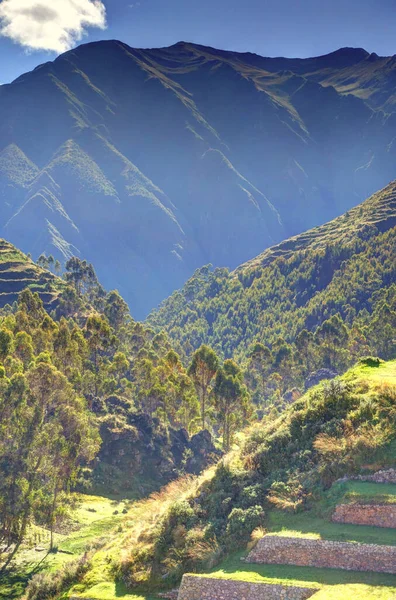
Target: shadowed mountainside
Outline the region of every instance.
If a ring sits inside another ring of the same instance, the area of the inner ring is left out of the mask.
[[[75,253],[94,263],[105,288],[118,288],[130,305],[133,314],[139,318],[186,280],[198,266],[207,263],[234,268],[273,244],[341,214],[394,178],[396,122],[394,93],[395,59],[368,54],[365,50],[345,48],[328,55],[310,59],[263,58],[256,55],[222,51],[182,42],[165,49],[136,50],[116,40],[81,45],[0,88],[0,198],[1,234],[27,252],[37,255],[44,251],[64,260]]]

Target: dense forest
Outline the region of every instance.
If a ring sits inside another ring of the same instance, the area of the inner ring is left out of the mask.
[[[224,358],[232,357],[245,366],[248,384],[258,405],[272,406],[294,398],[303,390],[307,377],[318,369],[328,369],[328,375],[343,372],[361,356],[372,353],[388,360],[396,355],[394,332],[396,325],[396,245],[394,224],[395,184],[392,184],[358,207],[336,220],[276,246],[234,271],[206,266],[198,270],[182,289],[171,295],[148,319],[149,324],[167,331],[175,347],[186,360],[202,343],[209,344]]]

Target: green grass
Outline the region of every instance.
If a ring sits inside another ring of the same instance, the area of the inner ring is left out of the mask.
[[[380,528],[366,526],[336,523],[326,520],[309,512],[294,514],[287,513],[280,511],[271,511],[268,515],[268,531],[286,537],[309,537],[315,539],[325,539],[335,541],[367,543],[389,545],[396,545],[396,533],[394,529]]]
[[[121,598],[124,600],[153,600],[157,598],[156,596],[142,594],[132,594],[126,590],[125,586],[119,583],[111,582],[103,582],[93,586],[87,591],[82,593],[78,596],[78,586],[73,587],[73,595],[83,598],[91,600],[111,600]]]
[[[80,529],[63,534],[55,534],[55,544],[58,548],[58,552],[49,554],[46,549],[49,541],[49,534],[47,530],[37,527],[31,531],[26,543],[22,550],[12,571],[2,578],[0,585],[0,600],[15,600],[21,596],[29,580],[38,571],[56,571],[63,563],[76,558],[84,552],[89,545],[100,539],[106,540],[115,529],[119,527],[125,516],[122,512],[125,506],[124,501],[116,501],[100,497],[79,495],[80,502],[73,511],[73,528],[78,527]],[[34,548],[38,546],[45,550],[38,552]],[[116,509],[118,514],[113,514]]]
[[[332,489],[332,494],[337,501],[337,504],[356,502],[363,504],[392,504],[396,503],[396,484],[382,484],[373,482],[355,481],[350,481],[337,484],[335,484]]]
[[[373,383],[383,383],[396,384],[396,360],[379,363],[379,367],[374,367],[360,364],[351,369],[344,375],[344,379],[350,380],[363,379]]]
[[[396,575],[357,572],[344,570],[283,565],[265,565],[244,563],[240,559],[246,556],[246,552],[235,552],[208,574],[213,577],[232,579],[251,582],[315,587],[319,590],[314,600],[347,600],[351,597],[355,600],[396,600]],[[396,545],[396,537],[395,530],[390,529],[333,523],[312,513],[290,514],[275,509],[268,514],[267,532],[281,536],[331,540],[335,541],[369,543]],[[348,482],[339,486],[339,494],[356,492],[371,498],[373,494],[382,485],[360,482]],[[394,492],[396,486],[384,486],[389,494]]]
[[[396,576],[373,573],[364,573],[334,569],[303,567],[284,565],[264,565],[244,563],[240,561],[246,553],[240,552],[232,555],[228,558],[218,567],[213,570],[208,574],[212,577],[259,583],[265,583],[318,588],[321,592],[314,598],[321,600],[348,600],[349,598],[370,600],[376,598],[383,600],[396,599]]]

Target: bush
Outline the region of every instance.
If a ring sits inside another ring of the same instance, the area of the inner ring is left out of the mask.
[[[359,359],[359,363],[366,366],[373,367],[379,367],[382,362],[383,362],[379,357],[367,356]]]
[[[68,562],[64,565],[55,573],[40,573],[33,576],[27,588],[24,600],[55,600],[58,596],[80,580],[90,567],[90,555],[84,554],[80,559]]]
[[[234,508],[229,515],[226,529],[226,533],[232,544],[235,542],[240,545],[242,540],[246,540],[250,538],[252,531],[264,523],[264,512],[261,506],[256,505],[247,509],[238,508]]]

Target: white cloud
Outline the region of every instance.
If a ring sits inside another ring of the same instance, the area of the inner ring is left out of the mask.
[[[57,52],[63,52],[73,47],[85,35],[87,27],[97,27],[102,29],[106,28],[106,11],[102,0],[0,0],[0,34],[31,50],[47,50]]]

